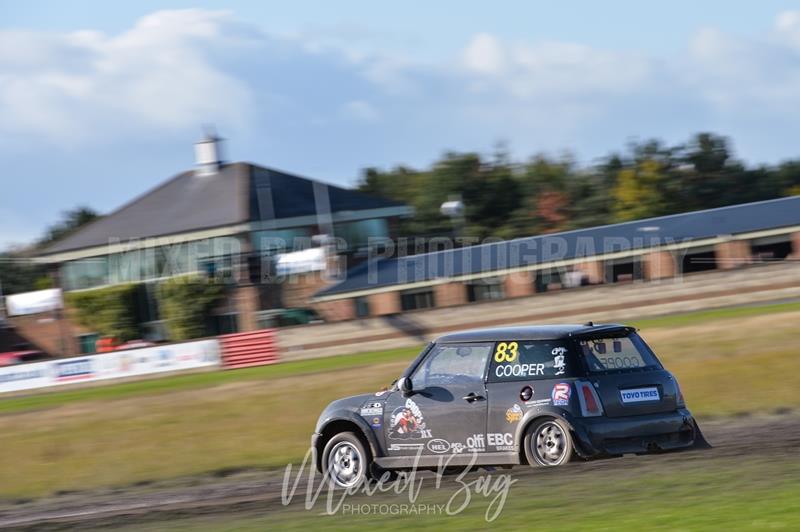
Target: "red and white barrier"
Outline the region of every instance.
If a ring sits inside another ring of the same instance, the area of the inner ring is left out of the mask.
[[[222,365],[225,370],[278,363],[279,356],[275,329],[262,329],[262,330],[218,336],[221,344],[222,358]]]

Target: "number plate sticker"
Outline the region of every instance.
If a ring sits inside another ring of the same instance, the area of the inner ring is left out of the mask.
[[[646,387],[642,388],[620,390],[621,399],[623,403],[632,403],[652,401],[659,401],[660,397],[659,390],[655,387]]]

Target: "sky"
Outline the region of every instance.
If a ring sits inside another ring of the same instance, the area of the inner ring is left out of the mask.
[[[656,138],[677,144],[699,131],[712,131],[732,138],[736,155],[751,164],[774,164],[800,155],[797,136],[800,113],[800,4],[786,1],[683,1],[660,3],[615,0],[562,2],[516,1],[407,1],[400,4],[346,0],[277,2],[139,1],[0,1],[0,248],[36,238],[66,210],[83,204],[106,214],[194,163],[192,145],[210,123],[226,140],[226,159],[250,161],[337,184],[354,185],[364,167],[426,166],[447,150],[490,152],[502,141],[516,158],[569,152],[586,165],[635,139]]]

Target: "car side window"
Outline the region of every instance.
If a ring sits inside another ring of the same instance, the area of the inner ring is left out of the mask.
[[[533,340],[523,341],[510,340],[503,342],[498,342],[494,348],[488,380],[492,382],[497,382],[562,378],[574,376],[574,348],[572,342],[561,340]]]
[[[486,343],[472,343],[468,344],[443,344],[434,346],[428,355],[412,376],[413,388],[420,390],[432,386],[445,386],[453,384],[459,384],[482,383],[487,362],[491,354],[492,344]]]

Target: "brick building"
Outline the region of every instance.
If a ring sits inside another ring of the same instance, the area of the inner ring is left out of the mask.
[[[361,265],[349,271],[345,279],[318,292],[313,300],[338,308],[336,315],[346,319],[388,315],[421,309],[451,307],[483,301],[529,296],[539,293],[607,283],[643,282],[714,270],[738,268],[757,263],[800,259],[800,195],[785,198],[641,220],[605,226],[409,256],[390,257]]]
[[[85,226],[44,249],[37,259],[49,265],[57,283],[65,292],[91,289],[123,283],[139,283],[137,313],[143,338],[159,340],[166,338],[155,292],[158,283],[170,277],[191,273],[221,277],[229,282],[228,295],[215,311],[207,333],[215,334],[256,329],[286,318],[301,323],[317,316],[309,308],[308,297],[328,284],[326,273],[332,268],[347,269],[363,259],[369,238],[392,238],[396,218],[411,215],[409,206],[246,162],[225,163],[221,158],[219,138],[207,138],[196,144],[196,168],[179,174],[113,212]],[[91,351],[95,334],[70,324],[70,330],[78,340],[72,351]],[[322,302],[315,311],[325,315],[329,306]]]

